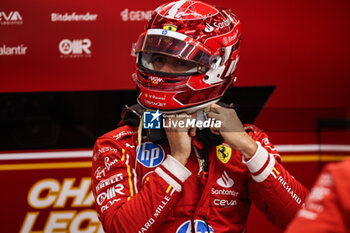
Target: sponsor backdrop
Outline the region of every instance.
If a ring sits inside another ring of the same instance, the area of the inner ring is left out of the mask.
[[[91,178],[89,177],[90,161],[68,162],[58,162],[56,158],[56,163],[39,161],[37,163],[15,164],[22,170],[1,171],[1,177],[7,177],[7,179],[1,178],[2,184],[7,187],[5,192],[1,194],[2,199],[1,208],[2,214],[0,222],[3,226],[1,232],[89,232],[104,232],[94,209],[94,199],[91,190]]]
[[[350,107],[348,55],[350,51],[350,21],[349,16],[350,2],[343,0],[306,1],[300,0],[277,1],[273,0],[254,0],[212,1],[208,2],[234,9],[242,23],[243,35],[241,57],[237,70],[237,87],[274,87],[274,91],[255,123],[270,132],[271,139],[285,156],[286,167],[309,187],[313,183],[322,162],[341,160],[349,154],[349,121]],[[42,92],[115,91],[132,90],[135,86],[131,79],[136,59],[130,56],[132,44],[142,30],[153,9],[164,1],[80,1],[57,0],[49,1],[1,0],[0,8],[0,93]],[[71,150],[27,151],[3,151],[0,155],[0,180],[3,187],[1,194],[1,232],[103,232],[93,208],[93,199],[90,185],[91,149],[74,151],[81,146],[70,145]],[[263,216],[254,209],[247,229],[252,232],[283,232],[265,222]],[[256,89],[252,89],[249,98],[256,98]],[[114,100],[109,98],[108,108],[113,109]],[[0,125],[7,125],[2,117]],[[4,100],[0,104],[10,104]],[[185,221],[184,230],[188,227]]]

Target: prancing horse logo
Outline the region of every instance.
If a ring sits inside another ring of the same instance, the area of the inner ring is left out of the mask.
[[[232,154],[232,148],[228,146],[224,145],[220,145],[216,147],[216,154],[219,160],[224,163],[226,164],[230,159]]]

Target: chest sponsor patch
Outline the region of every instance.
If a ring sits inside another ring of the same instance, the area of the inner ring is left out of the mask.
[[[214,199],[214,205],[219,206],[226,208],[232,207],[237,205],[237,201],[235,200],[218,199],[217,199]]]
[[[161,164],[164,159],[165,155],[163,148],[160,145],[154,144],[151,142],[144,142],[146,143],[142,143],[138,152],[137,157],[138,161],[144,166],[150,168],[151,168],[155,167]]]
[[[230,146],[222,145],[218,145],[216,148],[216,154],[218,158],[221,162],[225,164],[230,160],[232,153],[232,148],[228,147]]]
[[[226,171],[224,171],[221,177],[217,180],[217,185],[218,183],[221,187],[226,188],[230,188],[234,185],[234,181],[229,177]]]
[[[200,220],[194,220],[194,228],[196,233],[209,233],[213,233],[214,232],[213,228],[209,225],[207,225],[204,221]],[[181,226],[177,229],[176,233],[192,233],[191,220],[189,220],[180,225]],[[209,228],[209,232],[208,232],[208,228]]]

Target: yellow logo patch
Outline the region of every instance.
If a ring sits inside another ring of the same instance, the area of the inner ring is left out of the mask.
[[[176,33],[177,29],[177,26],[171,24],[167,24],[163,26],[163,29],[168,30],[175,31]]]
[[[220,146],[216,146],[216,154],[219,160],[224,163],[226,164],[230,159],[232,154],[232,148],[231,148],[228,146],[222,145],[218,145]]]

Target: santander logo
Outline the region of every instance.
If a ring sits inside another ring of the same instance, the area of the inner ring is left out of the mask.
[[[206,26],[204,30],[206,33],[209,33],[213,31],[214,29],[214,27],[207,23],[206,22]]]
[[[230,178],[226,172],[225,170],[222,175],[217,181],[217,182],[221,187],[228,188],[232,187],[234,185],[234,181]]]

